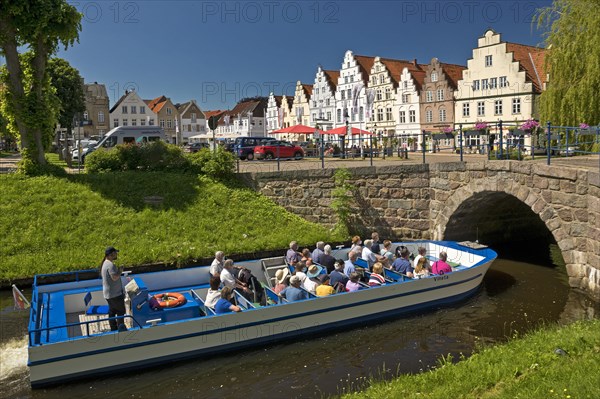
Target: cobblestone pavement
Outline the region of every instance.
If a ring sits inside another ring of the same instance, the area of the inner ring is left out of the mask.
[[[239,161],[237,168],[240,173],[273,172],[295,170],[322,169],[322,160],[312,158],[299,161],[292,160],[270,161]],[[600,156],[595,155],[564,158],[551,158],[551,165],[562,165],[566,167],[583,168],[600,173]],[[408,159],[401,159],[396,156],[381,158],[373,158],[372,166],[419,164],[423,163],[423,153],[409,153]],[[346,168],[371,166],[371,158],[362,159],[358,158],[350,159],[324,158],[324,168]],[[460,162],[460,154],[442,153],[425,153],[425,163],[437,163]],[[0,173],[7,173],[16,169],[16,164],[20,159],[20,155],[0,158]],[[486,155],[474,154],[463,154],[463,161],[468,162],[478,162],[487,160]],[[536,156],[535,160],[523,161],[546,164],[547,160],[545,156]],[[75,168],[68,171],[72,173],[79,173]]]

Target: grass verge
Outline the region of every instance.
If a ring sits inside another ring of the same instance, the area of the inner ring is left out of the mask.
[[[163,172],[125,172],[96,175],[76,174],[59,177],[46,176],[30,178],[17,175],[0,175],[0,235],[4,243],[0,248],[0,281],[30,277],[36,274],[94,268],[99,267],[105,246],[113,245],[121,250],[119,264],[132,265],[160,262],[179,263],[193,263],[195,259],[212,256],[216,250],[223,250],[227,255],[284,248],[294,239],[302,245],[312,245],[319,240],[334,241],[343,239],[322,227],[308,222],[276,205],[271,200],[235,183],[227,184],[219,183],[195,175]],[[149,204],[144,200],[151,196],[159,197],[159,204]]]
[[[600,398],[600,385],[598,379],[598,370],[600,370],[600,320],[578,322],[565,326],[550,326],[531,333],[521,338],[512,340],[505,344],[483,349],[470,357],[453,364],[451,359],[442,359],[438,368],[434,370],[415,375],[404,375],[388,382],[374,382],[369,388],[362,392],[347,394],[342,398],[523,398]],[[567,354],[562,355],[555,353],[559,347]]]

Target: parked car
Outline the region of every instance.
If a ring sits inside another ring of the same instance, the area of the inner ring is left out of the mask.
[[[234,150],[234,154],[238,156],[241,159],[254,160],[254,147],[261,145],[271,141],[275,141],[276,139],[272,137],[238,137],[235,141]]]
[[[196,143],[190,143],[183,147],[184,152],[191,153],[195,153],[199,151],[204,148],[210,148],[208,143],[198,142],[194,142]]]
[[[94,140],[90,140],[86,142],[85,143],[82,139],[81,146],[81,153],[83,158],[90,150],[96,146],[98,142]],[[73,161],[78,161],[79,159],[79,146],[76,146],[76,148],[72,150],[71,156]]]
[[[265,144],[254,147],[254,156],[258,159],[292,158],[299,160],[303,158],[305,154],[303,148],[285,141],[271,141]]]

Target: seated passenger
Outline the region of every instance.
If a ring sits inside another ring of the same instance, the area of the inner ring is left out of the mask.
[[[209,271],[212,277],[213,276],[219,276],[223,268],[224,253],[221,251],[217,251],[215,254],[215,258],[211,264]]]
[[[291,241],[289,247],[289,248],[286,254],[286,261],[289,265],[293,266],[297,265],[295,264],[300,261],[301,257],[301,256],[298,252],[298,245],[296,241]]]
[[[320,241],[316,243],[316,247],[315,249],[310,256],[311,257],[313,262],[318,264],[322,264],[322,260],[321,257],[323,256],[324,252],[325,243],[321,241]]]
[[[382,255],[376,254],[371,250],[373,241],[369,239],[364,242],[364,246],[362,250],[362,259],[366,261],[368,265],[369,270],[372,270],[373,265],[377,262],[381,262],[383,259]]]
[[[316,265],[311,265],[308,269],[306,274],[306,278],[302,282],[302,286],[308,291],[316,295],[316,289],[320,282],[317,277],[321,274],[322,268]]]
[[[368,284],[372,287],[375,286],[385,285],[386,281],[383,275],[384,271],[383,270],[383,265],[379,262],[378,262],[373,265],[373,271],[370,276]]]
[[[373,231],[371,236],[372,242],[371,250],[376,254],[380,254],[381,250],[380,244],[379,241],[379,236],[378,232],[374,231]]]
[[[241,308],[238,306],[231,303],[231,299],[233,298],[233,291],[228,287],[224,287],[221,291],[221,298],[216,302],[215,309],[215,314],[222,314],[232,312],[241,312]]]
[[[383,243],[383,247],[380,253],[382,257],[386,259],[386,263],[382,262],[382,263],[385,267],[390,268],[392,264],[394,259],[394,255],[391,249],[392,244],[390,240],[385,240]]]
[[[229,259],[224,262],[224,266],[222,272],[221,270],[220,279],[223,285],[230,288],[231,290],[238,289],[244,292],[250,292],[250,291],[246,284],[239,281],[236,276],[237,276],[238,271],[235,270],[233,260]]]
[[[348,281],[346,285],[346,289],[349,293],[350,292],[358,291],[360,287],[359,280],[359,276],[356,272],[352,272],[350,276]]]
[[[351,252],[363,253],[362,252],[362,241],[360,237],[361,236],[354,236],[352,239],[352,245],[350,251]]]
[[[284,268],[280,269],[276,272],[275,281],[276,285],[274,286],[273,291],[278,294],[284,289],[288,286],[289,279],[288,278],[289,273],[289,269],[287,266]]]
[[[305,263],[307,267],[313,264],[312,257],[312,256],[309,248],[304,248],[302,251],[302,256],[301,261]]]
[[[420,257],[415,267],[414,272],[414,278],[417,279],[427,277],[431,274],[426,266],[427,264],[427,260],[428,259],[423,256]]]
[[[279,295],[287,300],[291,302],[300,300],[304,299],[308,299],[308,293],[300,288],[301,283],[300,278],[296,274],[290,278],[290,285],[282,291]]]
[[[425,258],[426,259],[425,263],[425,267],[430,271],[431,271],[431,266],[428,259],[426,257],[426,248],[424,247],[418,247],[418,254],[415,258],[413,262],[414,268],[416,269],[417,264],[421,258]]]
[[[414,270],[409,259],[410,252],[407,247],[402,247],[400,253],[400,257],[396,259],[392,265],[392,268],[398,272],[404,274],[408,277],[412,278]]]
[[[439,260],[433,263],[432,266],[432,273],[435,274],[441,275],[452,272],[452,269],[448,263],[446,263],[447,259],[447,253],[445,252],[440,252],[439,256]]]
[[[321,284],[316,288],[316,295],[320,297],[328,296],[334,294],[335,292],[334,288],[330,285],[330,279],[329,275],[325,274],[321,274],[319,278]]]
[[[351,273],[355,272],[356,268],[355,263],[359,256],[358,252],[352,251],[350,252],[349,253],[349,258],[350,259],[345,262],[344,273],[345,274],[349,277],[350,277]]]
[[[343,291],[345,291],[345,287],[348,280],[349,280],[348,276],[344,274],[344,269],[345,265],[343,259],[337,259],[335,265],[335,270],[330,273],[330,285],[339,292],[342,291],[336,287],[339,282],[343,287]]]
[[[325,245],[324,248],[324,253],[325,254],[321,255],[320,262],[316,262],[319,264],[325,267],[327,271],[327,273],[331,273],[334,269],[335,259],[331,254],[332,253],[332,249],[330,245]],[[314,256],[313,259],[314,261]]]
[[[205,301],[205,305],[210,308],[214,310],[215,305],[221,296],[221,293],[219,289],[220,284],[220,280],[219,276],[212,276],[209,281],[210,287],[207,293]]]

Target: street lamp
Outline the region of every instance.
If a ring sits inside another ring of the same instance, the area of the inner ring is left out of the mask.
[[[346,132],[345,136],[343,133],[341,136],[341,141],[342,159],[345,159],[345,139],[346,135],[350,134],[349,117],[347,110],[345,112],[344,118],[345,117]]]

